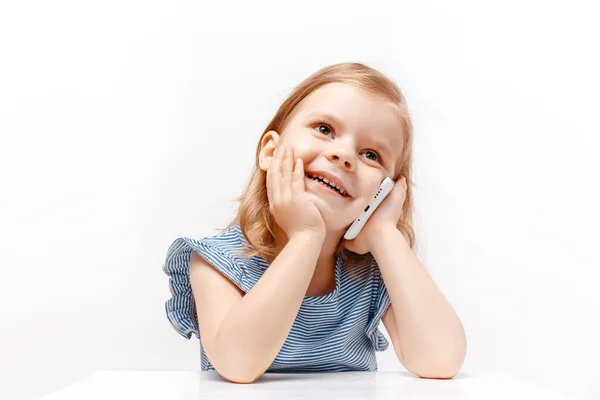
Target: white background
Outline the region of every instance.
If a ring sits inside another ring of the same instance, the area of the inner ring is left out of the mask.
[[[29,399],[59,388],[96,370],[199,370],[199,345],[176,334],[164,315],[164,301],[169,297],[168,280],[161,268],[168,246],[178,236],[204,237],[227,225],[236,207],[231,198],[240,194],[249,176],[258,138],[284,97],[301,80],[324,65],[344,61],[362,61],[393,77],[406,95],[415,122],[415,180],[417,253],[460,316],[468,335],[468,355],[463,370],[498,369],[549,388],[585,399],[600,399],[600,313],[598,235],[600,223],[598,94],[600,90],[597,13],[590,2],[504,1],[497,4],[472,1],[267,2],[127,1],[12,1],[0,5],[0,399]],[[402,369],[392,350],[379,354],[380,370]]]

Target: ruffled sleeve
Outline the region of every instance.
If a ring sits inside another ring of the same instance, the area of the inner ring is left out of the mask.
[[[388,341],[378,327],[381,319],[387,310],[391,302],[381,274],[377,265],[375,264],[374,280],[375,290],[373,291],[371,318],[367,324],[366,333],[376,351],[383,351],[388,349],[389,345]]]
[[[197,314],[189,276],[189,261],[194,250],[244,292],[248,292],[260,277],[260,273],[254,268],[249,269],[244,260],[234,255],[232,250],[241,246],[234,232],[231,232],[199,240],[187,238],[177,238],[168,249],[166,260],[163,266],[163,270],[169,277],[169,285],[172,296],[165,304],[167,318],[175,330],[181,335],[190,340],[192,334],[200,338],[197,322]]]

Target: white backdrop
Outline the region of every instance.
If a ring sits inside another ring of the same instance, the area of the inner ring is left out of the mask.
[[[31,399],[75,381],[98,369],[199,370],[199,342],[183,340],[167,323],[163,305],[169,294],[167,278],[160,269],[169,244],[181,234],[201,238],[228,224],[236,205],[228,201],[239,194],[248,179],[259,135],[291,88],[320,67],[342,61],[360,61],[382,70],[396,80],[407,97],[415,124],[416,213],[417,253],[462,318],[470,346],[463,371],[497,369],[545,387],[585,399],[600,399],[600,315],[598,231],[600,224],[598,179],[600,61],[597,42],[600,32],[591,2],[504,1],[500,4],[461,1],[331,2],[269,2],[122,1],[3,2],[0,6],[0,202],[0,399]],[[391,350],[379,354],[380,370],[402,369]]]

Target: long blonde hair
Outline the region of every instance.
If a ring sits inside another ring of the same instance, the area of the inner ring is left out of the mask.
[[[269,210],[266,182],[266,172],[260,169],[259,162],[260,144],[264,135],[271,130],[281,133],[289,121],[290,116],[297,105],[312,92],[324,85],[335,82],[349,84],[371,93],[382,95],[398,107],[402,116],[403,146],[401,156],[396,164],[394,180],[401,176],[406,177],[407,188],[402,217],[396,226],[408,241],[411,249],[414,245],[414,232],[411,226],[412,214],[412,196],[411,183],[413,126],[403,94],[394,82],[377,70],[359,63],[341,63],[322,68],[295,87],[287,98],[281,105],[261,136],[256,149],[256,162],[249,181],[242,195],[233,200],[240,202],[236,216],[225,230],[239,223],[242,233],[250,246],[240,252],[246,257],[260,255],[266,260],[278,254],[282,246],[276,240],[273,230],[275,222]],[[365,258],[343,248],[343,240],[340,240],[335,255],[341,255],[347,263],[359,262]]]

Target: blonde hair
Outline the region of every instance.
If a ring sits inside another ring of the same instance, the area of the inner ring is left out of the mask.
[[[242,250],[241,254],[246,257],[261,255],[265,260],[278,254],[282,247],[276,240],[273,230],[275,222],[269,210],[266,182],[266,172],[259,168],[259,158],[262,138],[269,131],[283,132],[295,107],[305,98],[315,90],[327,84],[335,82],[349,84],[371,93],[382,95],[397,106],[402,116],[403,146],[401,156],[396,164],[394,180],[401,176],[406,178],[407,188],[402,217],[396,226],[408,241],[411,248],[414,244],[414,232],[411,226],[412,214],[412,197],[411,182],[413,126],[403,94],[394,82],[377,70],[359,63],[341,63],[322,68],[295,87],[287,98],[281,105],[259,139],[256,151],[256,162],[249,181],[242,195],[233,200],[240,202],[236,216],[225,230],[239,223],[242,233],[250,246]],[[335,255],[341,255],[347,263],[362,262],[369,254],[361,256],[343,248],[343,239],[340,239]]]

